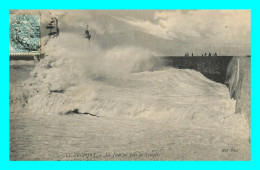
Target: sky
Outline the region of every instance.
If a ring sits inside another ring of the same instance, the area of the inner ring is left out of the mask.
[[[153,51],[160,55],[182,56],[185,53],[192,53],[199,56],[206,52],[215,52],[219,55],[229,55],[242,56],[251,54],[251,10],[43,10],[39,11],[33,10],[12,10],[10,14],[16,13],[41,14],[42,36],[46,36],[48,32],[45,27],[54,15],[59,21],[60,35],[67,33],[83,34],[87,24],[88,25],[92,36],[91,40],[98,44],[101,48],[108,49],[117,46],[136,46]]]

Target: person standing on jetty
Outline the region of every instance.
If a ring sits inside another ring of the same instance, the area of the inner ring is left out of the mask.
[[[185,57],[189,57],[189,53],[185,53]]]

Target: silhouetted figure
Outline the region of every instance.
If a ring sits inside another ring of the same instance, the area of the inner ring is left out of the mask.
[[[193,58],[193,54],[192,52],[192,56]]]
[[[209,56],[211,56],[211,53],[209,51]]]
[[[203,53],[202,56],[204,56]]]
[[[214,56],[217,56],[217,53],[215,52]]]
[[[205,53],[204,56],[207,56],[207,53]]]

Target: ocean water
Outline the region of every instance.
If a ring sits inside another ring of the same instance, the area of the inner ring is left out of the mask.
[[[250,160],[250,145],[248,141],[249,127],[244,114],[235,114],[236,101],[230,98],[229,90],[225,85],[214,82],[206,78],[200,73],[193,70],[182,70],[171,68],[165,68],[160,65],[160,59],[153,60],[154,52],[136,47],[117,47],[107,50],[100,49],[97,44],[90,44],[73,34],[67,34],[49,42],[45,49],[47,56],[37,64],[32,71],[22,72],[12,67],[11,77],[21,73],[23,78],[19,81],[10,82],[10,160],[202,160]],[[81,113],[90,113],[88,114],[65,114],[76,109]]]

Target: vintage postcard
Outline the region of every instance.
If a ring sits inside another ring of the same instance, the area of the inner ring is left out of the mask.
[[[10,160],[124,160],[251,160],[251,22],[251,10],[246,10],[10,10],[10,56]]]

